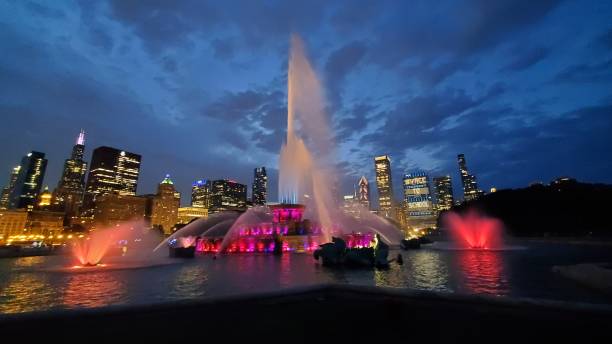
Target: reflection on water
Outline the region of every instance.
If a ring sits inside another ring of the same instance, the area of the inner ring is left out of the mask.
[[[27,273],[21,274],[14,274],[5,287],[0,284],[0,313],[13,313],[33,311],[41,309],[51,308],[57,303],[53,296],[54,288],[47,283],[46,276]]]
[[[126,292],[126,287],[119,278],[120,275],[106,272],[89,272],[85,273],[75,273],[66,275],[67,281],[63,296],[63,306],[70,308],[83,307],[98,307],[120,303],[125,300]]]
[[[388,270],[374,270],[373,277],[375,286],[383,287],[387,287],[398,288],[406,287],[406,281],[404,277],[403,278],[402,267],[395,264],[391,264]]]
[[[479,294],[506,295],[509,294],[509,286],[503,260],[503,253],[498,251],[468,250],[458,251],[456,259],[459,268],[463,275],[463,283],[460,285],[469,292]]]
[[[33,257],[23,257],[19,258],[14,261],[14,266],[17,268],[26,268],[38,266],[45,262],[46,257],[42,256],[35,256]]]
[[[208,279],[208,275],[206,270],[203,265],[187,265],[180,268],[171,286],[169,297],[175,299],[185,299],[196,298],[204,296],[206,292],[205,285]]]
[[[308,254],[287,254],[280,257],[269,255],[223,255],[214,261],[209,255],[189,260],[178,260],[176,264],[129,270],[106,270],[78,273],[53,271],[45,268],[70,265],[70,257],[36,257],[0,260],[0,313],[10,313],[65,308],[96,307],[119,304],[147,304],[177,300],[271,291],[323,283],[332,283],[468,293],[552,298],[585,302],[612,302],[610,297],[596,294],[569,283],[559,283],[551,271],[552,266],[561,262],[568,264],[595,261],[611,261],[612,255],[608,246],[598,251],[589,246],[584,252],[564,246],[560,248],[541,247],[516,251],[449,251],[428,249],[401,251],[405,261],[402,266],[392,263],[388,270],[363,269],[332,269],[322,266]],[[394,258],[399,251],[392,251],[389,256]]]
[[[419,250],[412,255],[405,263],[410,270],[411,280],[410,278],[411,283],[410,287],[417,289],[433,290],[438,291],[453,291],[449,286],[449,274],[448,263],[443,259],[442,252],[433,250]]]

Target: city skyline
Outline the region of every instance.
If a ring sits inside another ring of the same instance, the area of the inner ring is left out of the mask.
[[[433,176],[451,174],[456,194],[461,194],[454,156],[465,153],[481,189],[518,187],[567,175],[589,182],[612,182],[611,163],[602,158],[612,147],[607,135],[612,125],[609,113],[612,108],[610,66],[611,52],[610,4],[592,1],[587,3],[544,1],[529,7],[513,1],[463,3],[442,2],[436,10],[407,3],[367,2],[358,7],[336,2],[274,6],[265,12],[247,5],[239,11],[224,3],[212,4],[213,11],[171,3],[160,11],[146,2],[130,6],[112,1],[87,5],[61,2],[7,2],[0,4],[3,26],[0,47],[5,53],[0,59],[2,97],[0,107],[4,122],[0,132],[0,173],[7,174],[25,153],[34,150],[45,152],[49,160],[46,185],[52,187],[61,174],[66,148],[73,144],[73,134],[83,127],[88,131],[88,147],[115,146],[144,155],[140,193],[153,193],[160,176],[170,173],[184,196],[194,180],[228,178],[250,183],[253,167],[266,165],[270,184],[269,195],[276,195],[277,159],[286,126],[286,64],[288,35],[297,31],[307,43],[314,66],[323,81],[338,147],[341,194],[350,193],[360,175],[374,182],[370,158],[385,153],[394,159],[393,179],[398,181],[406,171],[421,168]],[[422,29],[435,22],[429,36]],[[157,31],[158,27],[173,27],[176,31]],[[435,20],[441,16],[450,19],[441,25]],[[394,194],[401,194],[400,184],[394,184]],[[501,22],[490,20],[500,16],[509,19]],[[589,26],[580,25],[582,18],[588,18]],[[139,20],[140,16],[151,16],[151,21]],[[85,161],[90,161],[91,150],[87,151]],[[181,17],[185,25],[174,22]]]
[[[461,177],[459,182],[451,182],[450,174],[446,173],[431,175],[431,172],[421,169],[414,169],[410,171],[397,171],[392,168],[390,162],[391,157],[387,155],[374,157],[375,165],[371,172],[376,176],[378,163],[385,162],[384,175],[389,171],[389,176],[401,174],[403,182],[407,176],[417,171],[425,176],[429,191],[432,195],[436,193],[435,184],[437,178],[448,178],[451,192],[459,196],[456,200],[469,201],[476,199],[486,193],[477,186],[475,174],[470,174],[466,167],[465,155],[462,153],[457,154],[458,169],[454,172]],[[180,207],[204,207],[208,209],[212,206],[212,182],[219,182],[228,181],[232,183],[240,183],[240,180],[236,181],[226,176],[214,179],[206,178],[198,178],[187,185],[173,185],[180,195]],[[85,203],[87,195],[92,193],[87,191],[91,170],[87,169],[88,165],[86,157],[88,152],[84,145],[85,131],[81,129],[69,159],[65,160],[62,174],[56,184],[46,179],[48,159],[45,159],[45,170],[42,176],[42,182],[39,182],[40,194],[43,187],[49,187],[49,185],[57,185],[57,187],[49,191],[58,191],[68,167],[79,161],[79,170],[85,172],[88,177],[82,180],[84,187],[82,193],[84,199],[80,202]],[[134,163],[138,166],[136,171],[131,173],[129,185],[117,187],[128,187],[127,191],[115,190],[122,194],[144,196],[153,194],[158,191],[159,183],[154,184],[154,192],[145,192],[137,189],[139,175],[143,172],[140,167],[142,156],[138,154],[107,146],[100,146],[92,150],[90,162],[93,166],[93,155],[96,150],[101,150],[105,160],[112,159],[107,155],[111,154],[113,158],[128,159],[128,163]],[[265,166],[253,168],[255,174],[251,176],[253,183],[244,182],[245,193],[247,201],[253,202],[253,191],[258,179],[265,187],[259,191],[264,193],[267,202],[272,203],[278,202],[274,195],[270,196],[270,185],[275,185],[279,180],[269,180]],[[360,183],[365,180],[368,190],[369,205],[362,204],[374,210],[380,210],[379,203],[378,185],[373,189],[375,193],[370,195],[369,186],[365,177],[366,173],[354,181],[352,192],[357,196]],[[401,206],[401,203],[406,201],[405,197],[405,183],[400,183],[398,194],[391,181],[392,189],[391,193],[392,201],[391,207]],[[7,191],[18,175],[21,165],[16,165],[7,174],[7,180],[2,189],[3,193]],[[572,177],[560,175],[549,181],[536,180],[529,184],[554,182],[557,178]],[[204,206],[201,200],[196,200],[196,198],[208,197],[208,207]],[[207,188],[207,195],[195,196],[195,193]],[[45,152],[32,151],[21,159],[27,159],[31,153],[43,154],[44,159]],[[346,194],[340,190],[336,196],[340,199]],[[59,204],[63,201],[54,196],[54,201]],[[171,175],[166,173],[163,180],[168,180]],[[491,190],[497,190],[503,188],[492,187]],[[517,188],[528,186],[523,184]],[[433,205],[437,204],[437,200],[435,199]],[[188,190],[183,194],[182,189]],[[71,213],[66,209],[67,214]]]

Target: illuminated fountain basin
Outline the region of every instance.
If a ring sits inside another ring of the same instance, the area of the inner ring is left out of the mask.
[[[317,249],[321,243],[324,243],[324,228],[319,224],[303,218],[306,207],[300,204],[279,204],[268,207],[261,207],[249,209],[236,220],[222,237],[214,233],[210,233],[201,237],[196,246],[196,251],[204,253],[268,253],[275,252],[277,243],[282,245],[281,252],[311,252]],[[343,236],[350,247],[364,247],[369,246],[374,234],[369,232],[365,233],[351,233],[345,234],[336,228],[327,231],[334,235]]]
[[[299,204],[280,204],[268,206],[254,207],[241,214],[237,213],[217,213],[206,219],[198,219],[179,230],[158,246],[156,250],[164,246],[175,247],[190,247],[195,245],[195,253],[274,253],[278,241],[282,246],[281,251],[301,253],[312,252],[325,242],[323,236],[324,228],[319,224],[304,217],[306,206]],[[342,237],[350,248],[357,247],[370,247],[376,231],[371,226],[377,227],[378,223],[369,223],[367,227],[354,222],[345,222],[352,231],[343,231],[344,225],[337,225],[326,232],[335,236]]]

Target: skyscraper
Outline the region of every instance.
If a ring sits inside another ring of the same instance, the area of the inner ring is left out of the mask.
[[[212,213],[227,210],[246,210],[246,200],[247,196],[246,185],[237,182],[232,180],[225,179],[223,180],[216,180],[212,182],[212,203],[208,213]]]
[[[259,167],[254,169],[254,180],[252,188],[252,203],[255,205],[265,205],[267,198],[267,175],[265,167]]]
[[[442,211],[449,210],[453,205],[454,201],[453,194],[451,177],[447,175],[447,176],[434,177],[433,182],[434,186],[436,201],[436,207],[437,211]]]
[[[435,219],[428,175],[423,172],[414,172],[405,175],[403,179],[404,198],[407,206],[407,221],[409,225],[415,228],[421,228],[430,227],[435,224]]]
[[[54,192],[54,199],[53,203],[65,211],[68,218],[77,214],[82,203],[85,186],[85,176],[87,168],[87,164],[84,160],[85,138],[85,134],[82,129],[72,150],[71,157],[65,160],[63,171],[57,187]]]
[[[379,203],[379,208],[380,214],[388,217],[392,217],[393,197],[393,192],[391,168],[391,161],[388,155],[375,157],[375,165],[376,179]]]
[[[93,151],[90,169],[88,176],[84,206],[89,209],[93,208],[93,203],[97,196],[113,193],[121,195],[135,195],[140,170],[141,156],[137,154],[132,153],[109,147],[103,146],[97,148]]]
[[[34,207],[41,189],[47,164],[47,160],[44,153],[33,151],[23,157],[20,170],[13,189],[10,196],[9,208],[23,208]]]
[[[212,186],[211,181],[207,180],[198,180],[192,184],[191,206],[193,207],[204,208],[209,209],[211,205],[212,201]]]
[[[161,228],[165,234],[170,234],[178,221],[178,210],[180,206],[180,194],[177,192],[169,175],[166,175],[165,177],[158,186],[157,194],[153,198],[152,202],[151,221],[151,225]]]
[[[21,167],[22,166],[15,166],[12,170],[10,175],[8,184],[3,188],[0,197],[0,209],[8,209],[10,205],[10,196],[14,189]]]
[[[470,201],[476,199],[482,195],[482,191],[478,189],[476,177],[468,172],[466,161],[464,154],[459,154],[457,157],[462,182],[464,197],[464,201]]]
[[[342,210],[345,214],[358,218],[360,217],[360,204],[358,198],[354,195],[344,195],[343,198]]]
[[[362,176],[359,181],[358,184],[358,188],[357,197],[358,201],[361,205],[367,209],[370,209],[370,189],[369,184],[365,176]]]
[[[109,227],[113,227],[128,221],[136,221],[145,220],[147,205],[148,201],[147,197],[128,195],[123,195],[116,193],[96,194],[95,203],[95,207],[93,210],[93,219],[94,227],[98,229]]]

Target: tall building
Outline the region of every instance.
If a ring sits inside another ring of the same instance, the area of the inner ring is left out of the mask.
[[[96,196],[93,220],[94,225],[96,229],[108,227],[113,227],[125,222],[130,221],[144,220],[145,218],[147,203],[147,198],[138,196],[128,195],[123,195],[116,193],[109,193],[105,194],[100,194]]]
[[[225,180],[216,180],[212,182],[212,203],[208,213],[212,213],[227,210],[246,210],[247,196],[246,185],[238,183],[236,181],[224,179]]]
[[[404,198],[407,206],[407,224],[414,228],[421,228],[432,227],[435,223],[435,216],[428,175],[423,172],[414,172],[405,175],[403,179]]]
[[[178,210],[180,206],[180,193],[177,192],[169,175],[166,176],[158,186],[157,194],[153,198],[151,212],[151,225],[160,228],[166,234],[172,234],[172,229],[178,222]]]
[[[267,198],[267,188],[268,182],[267,175],[265,167],[259,167],[254,169],[254,181],[252,187],[252,201],[253,205],[265,205]]]
[[[345,214],[358,218],[360,217],[360,207],[361,207],[360,203],[358,199],[355,195],[344,195],[343,198],[342,210]]]
[[[120,195],[135,195],[140,170],[141,156],[137,154],[132,153],[109,147],[102,146],[97,148],[93,151],[87,183],[84,205],[85,209],[93,209],[94,203],[98,196],[112,193],[116,193]]]
[[[212,185],[211,181],[207,180],[198,180],[193,183],[192,187],[191,202],[191,206],[194,207],[210,209],[212,201]]]
[[[391,168],[391,161],[388,155],[375,157],[375,165],[376,179],[379,203],[379,214],[389,217],[393,217],[392,213],[393,203],[393,192]]]
[[[447,176],[434,177],[433,181],[436,201],[436,207],[437,211],[442,211],[449,210],[453,206],[454,202],[453,194],[451,177],[447,175]]]
[[[13,189],[9,198],[9,208],[25,208],[32,207],[36,204],[42,185],[47,164],[47,160],[44,153],[33,151],[23,157],[20,170]]]
[[[62,174],[54,193],[54,198],[53,203],[65,211],[67,218],[77,215],[82,204],[85,187],[85,176],[87,168],[87,164],[84,160],[85,138],[85,134],[82,129],[71,152],[70,158],[66,159],[64,165]]]
[[[358,184],[357,198],[359,203],[364,207],[367,209],[370,209],[370,189],[369,184],[365,176],[362,176],[359,181]]]
[[[12,169],[9,179],[8,183],[2,190],[0,197],[0,209],[8,209],[10,205],[10,196],[14,189],[21,167],[22,166],[17,166]]]
[[[469,174],[464,154],[459,154],[457,157],[462,182],[464,197],[464,201],[469,201],[474,200],[480,197],[484,193],[480,190],[478,188],[475,175]]]

